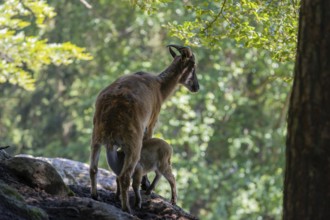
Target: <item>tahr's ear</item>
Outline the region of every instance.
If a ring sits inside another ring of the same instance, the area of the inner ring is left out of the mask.
[[[178,55],[172,50],[172,47],[179,51],[179,52],[182,56],[183,59],[191,58],[193,55],[193,54],[190,48],[188,47],[180,46],[172,44],[166,46],[169,47],[169,50],[173,58]]]
[[[191,58],[193,56],[192,49],[191,51],[190,47],[182,47],[180,50],[180,52],[184,58]]]

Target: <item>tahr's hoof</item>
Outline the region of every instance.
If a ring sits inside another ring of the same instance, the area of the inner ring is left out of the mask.
[[[132,214],[132,212],[131,208],[127,207],[125,207],[122,209],[125,213],[126,212],[130,214]]]
[[[142,205],[142,202],[137,202],[139,203],[135,203],[135,208],[137,209],[141,209]]]
[[[98,200],[98,194],[91,194],[92,199],[97,200]]]
[[[150,195],[151,194],[151,190],[147,189],[145,192],[145,195]]]

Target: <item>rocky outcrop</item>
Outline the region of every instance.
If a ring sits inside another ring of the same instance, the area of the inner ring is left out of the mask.
[[[177,206],[173,206],[166,200],[155,194],[147,196],[142,192],[142,197],[143,201],[142,208],[133,210],[133,215],[121,211],[120,201],[115,198],[115,177],[112,172],[102,169],[101,168],[98,176],[99,189],[99,200],[96,201],[90,198],[89,166],[86,164],[61,158],[35,158],[25,155],[20,155],[15,157],[11,157],[2,150],[0,150],[0,220],[25,219],[132,219],[197,219],[185,212]],[[130,200],[133,208],[134,197],[134,193],[130,190]]]
[[[57,195],[62,196],[73,195],[72,191],[67,187],[63,180],[54,167],[50,164],[44,161],[32,158],[24,157],[14,157],[3,161],[3,164],[26,184],[34,188],[38,188],[52,195]]]
[[[89,167],[87,164],[63,158],[55,158],[37,157],[33,157],[29,155],[18,155],[15,157],[24,157],[33,158],[47,162],[53,166],[57,171],[62,178],[66,185],[71,185],[90,186]],[[98,175],[98,188],[107,190],[116,191],[116,176],[111,172],[105,169],[99,168]]]

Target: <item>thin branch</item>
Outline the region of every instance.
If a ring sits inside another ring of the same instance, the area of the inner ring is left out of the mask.
[[[280,113],[280,116],[277,122],[274,127],[274,129],[277,129],[284,123],[287,116],[288,109],[290,101],[291,94],[292,92],[292,88],[289,93],[286,98],[285,102]]]
[[[10,63],[14,62],[13,58],[12,58],[8,55],[0,51],[0,59],[4,60],[8,63]]]
[[[91,9],[92,8],[92,4],[91,6],[87,1],[83,0],[80,0],[80,1],[86,8]]]
[[[2,146],[4,147],[0,147],[0,150],[3,150],[9,148],[11,146]]]
[[[297,13],[296,6],[297,4],[295,0],[291,0],[292,5],[295,17],[297,17]]]
[[[222,12],[222,15],[229,24],[233,24],[233,22],[231,22]]]
[[[211,22],[209,22],[205,28],[204,28],[202,32],[204,32],[210,28],[219,18],[222,14],[223,16],[223,10],[225,6],[227,0],[224,0],[221,7],[220,11],[218,13]]]
[[[31,8],[26,5],[25,4],[22,0],[18,1],[22,4],[23,8],[27,10],[31,14],[32,18],[31,19],[31,23],[37,25],[36,22],[37,19],[35,14]]]

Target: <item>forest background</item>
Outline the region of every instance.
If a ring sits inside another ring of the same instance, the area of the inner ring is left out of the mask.
[[[171,44],[190,45],[198,61],[197,72],[201,88],[197,94],[190,94],[185,88],[181,88],[168,100],[164,106],[154,135],[165,139],[172,144],[174,151],[172,160],[179,193],[178,205],[203,219],[280,219],[282,215],[282,199],[286,126],[286,115],[291,84],[295,51],[299,1],[247,1],[223,0],[208,2],[199,0],[171,1],[166,0],[152,1],[54,1],[8,0],[0,2],[0,145],[10,145],[12,154],[20,153],[51,157],[64,157],[88,163],[94,106],[95,99],[99,91],[120,76],[141,70],[154,73],[160,73],[172,60],[165,45]],[[161,185],[155,192],[170,198],[167,181],[161,181]],[[107,168],[104,152],[99,166]]]

